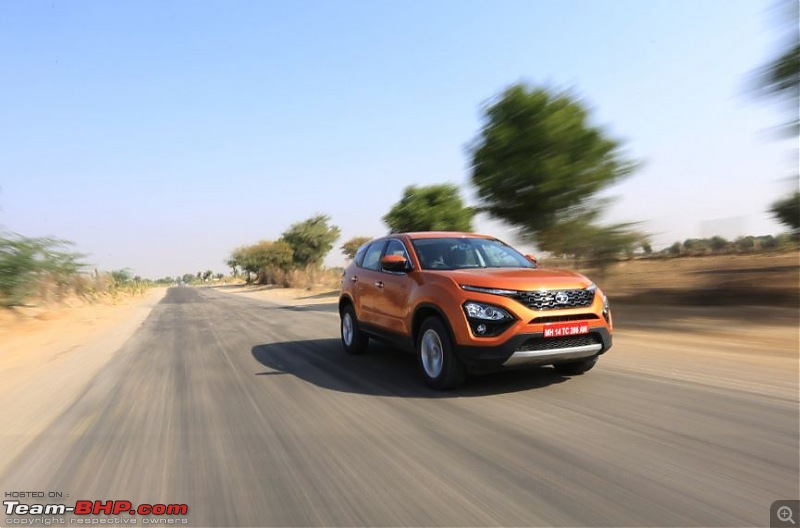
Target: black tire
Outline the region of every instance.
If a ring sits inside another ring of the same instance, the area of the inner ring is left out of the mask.
[[[439,390],[446,390],[455,388],[462,384],[466,377],[465,369],[456,356],[449,332],[444,323],[437,317],[430,317],[423,322],[417,337],[416,350],[420,373],[427,386]],[[435,351],[436,347],[440,349],[440,354]],[[425,345],[427,353],[422,352]]]
[[[592,369],[597,362],[598,357],[597,355],[585,359],[552,365],[559,374],[567,376],[573,376],[580,375]]]
[[[359,323],[352,305],[347,304],[340,313],[340,331],[343,348],[346,353],[353,355],[364,354],[368,348],[369,337],[360,330]],[[351,331],[349,334],[347,331],[348,317]]]

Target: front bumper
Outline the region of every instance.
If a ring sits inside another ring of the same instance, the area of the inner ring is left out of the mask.
[[[591,328],[588,334],[566,338],[544,338],[542,332],[518,334],[512,337],[502,344],[495,346],[478,346],[456,345],[455,350],[457,355],[468,371],[475,373],[487,372],[503,368],[530,365],[550,365],[585,358],[604,353],[612,347],[612,336],[606,327]]]

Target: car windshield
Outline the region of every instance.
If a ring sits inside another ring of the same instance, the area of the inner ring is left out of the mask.
[[[521,254],[509,246],[495,239],[471,238],[432,238],[412,240],[412,242],[423,269],[430,270],[447,270],[477,268],[535,268],[534,264]]]

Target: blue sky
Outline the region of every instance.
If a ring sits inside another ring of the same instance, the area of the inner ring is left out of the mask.
[[[607,216],[609,221],[643,221],[658,247],[717,228],[727,235],[776,233],[782,230],[765,212],[771,202],[791,189],[787,177],[797,172],[797,153],[773,131],[784,118],[778,107],[748,94],[751,73],[777,51],[782,33],[772,1],[613,1],[265,2],[51,2],[0,2],[0,120],[0,228],[30,236],[53,235],[73,241],[99,269],[128,268],[150,278],[208,269],[225,272],[224,259],[235,246],[278,237],[289,224],[323,211],[342,229],[342,239],[386,232],[380,219],[410,184],[458,183],[472,204],[466,147],[479,131],[482,104],[513,81],[573,89],[593,110],[593,121],[626,142],[630,154],[645,163],[638,173],[606,193],[617,198]],[[481,217],[478,230],[513,239],[506,227]],[[343,258],[335,249],[326,262],[340,264]]]

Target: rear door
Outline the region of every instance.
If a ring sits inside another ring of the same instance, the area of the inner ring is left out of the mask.
[[[378,286],[381,277],[380,266],[380,259],[387,241],[384,240],[371,243],[367,249],[364,257],[354,277],[357,283],[358,310],[358,317],[360,321],[370,324],[375,324],[376,316],[376,308],[381,292]]]

